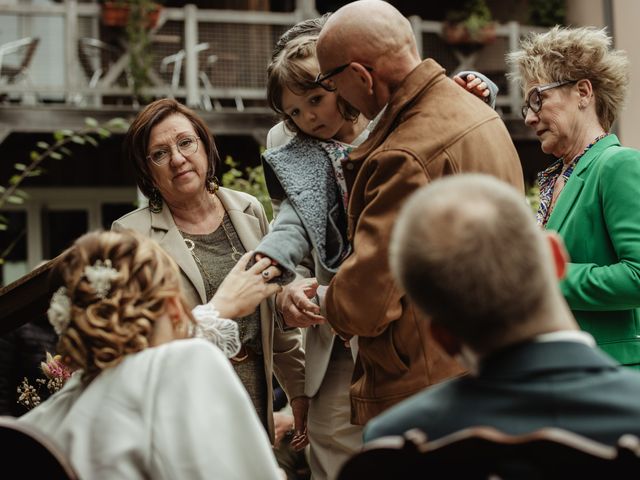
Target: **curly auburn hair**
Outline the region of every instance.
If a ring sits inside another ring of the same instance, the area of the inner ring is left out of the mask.
[[[267,100],[270,107],[277,113],[290,131],[299,132],[298,128],[293,120],[284,112],[282,104],[283,90],[287,88],[296,94],[301,95],[308,91],[321,87],[314,81],[320,70],[316,56],[317,35],[301,35],[289,41],[284,48],[277,53],[273,58],[267,69]],[[360,112],[342,98],[338,96],[337,104],[342,117],[346,120],[356,122]]]
[[[112,232],[92,232],[79,237],[63,255],[52,272],[52,284],[65,286],[71,302],[70,326],[61,334],[58,344],[58,352],[67,366],[73,370],[82,369],[83,380],[89,382],[104,370],[116,366],[127,354],[136,353],[149,347],[155,323],[165,312],[165,300],[177,297],[181,300],[189,322],[195,322],[182,296],[179,271],[175,263],[153,240],[131,231]],[[104,297],[98,295],[85,274],[85,267],[94,265],[98,261],[110,260],[113,268],[118,271],[118,277],[111,281],[109,290]]]
[[[592,27],[566,28],[557,26],[544,33],[532,33],[523,40],[520,49],[507,55],[507,62],[515,71],[509,77],[519,81],[524,89],[532,82],[547,82],[588,79],[592,84],[596,105],[596,112],[602,127],[608,132],[623,105],[629,81],[629,61],[624,51],[611,49],[612,41],[605,30]]]

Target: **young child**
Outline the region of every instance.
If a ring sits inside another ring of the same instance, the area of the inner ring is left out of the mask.
[[[272,225],[272,231],[264,237],[256,249],[257,258],[268,256],[283,273],[274,281],[286,285],[295,278],[295,269],[309,253],[314,252],[315,274],[319,285],[327,285],[343,260],[350,253],[350,245],[346,235],[348,193],[342,170],[342,163],[353,149],[365,141],[374,126],[335,93],[327,91],[314,82],[319,69],[315,54],[316,34],[294,38],[274,58],[268,68],[267,94],[270,107],[282,117],[285,127],[296,134],[287,144],[264,151],[263,156],[266,182],[271,198],[280,203],[278,214]],[[455,81],[493,105],[497,91],[495,84],[477,72],[461,72]]]

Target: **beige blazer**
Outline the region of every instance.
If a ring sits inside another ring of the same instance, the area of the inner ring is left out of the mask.
[[[147,206],[124,215],[113,223],[112,230],[131,229],[146,235],[155,240],[177,263],[181,271],[185,296],[191,307],[206,303],[205,285],[197,265],[187,248],[168,207],[164,204],[161,212],[156,214],[151,212]],[[266,378],[271,379],[274,373],[290,399],[304,394],[304,351],[302,347],[302,337],[299,329],[284,330],[274,324],[274,315],[273,300],[264,300],[260,305],[262,340]],[[246,193],[220,188],[217,193],[244,247],[248,251],[256,247],[260,240],[270,229],[263,207],[256,198]],[[269,432],[273,439],[272,409],[273,397],[272,384],[268,380],[268,410]]]

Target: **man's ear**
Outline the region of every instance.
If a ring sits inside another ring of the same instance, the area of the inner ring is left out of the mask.
[[[361,64],[356,62],[351,62],[350,67],[355,73],[358,79],[366,90],[369,95],[373,94],[373,78],[370,71],[365,67]]]
[[[430,328],[431,334],[436,341],[450,357],[454,357],[459,354],[462,348],[462,343],[457,337],[450,333],[447,329],[432,321],[430,323]]]
[[[556,273],[558,279],[564,278],[567,268],[567,264],[569,260],[569,256],[561,238],[557,233],[550,231],[546,231],[545,234],[550,247]]]

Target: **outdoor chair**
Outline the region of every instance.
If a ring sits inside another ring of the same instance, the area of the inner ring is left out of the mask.
[[[28,72],[40,39],[36,37],[27,37],[0,45],[0,90],[2,85],[15,84],[24,79],[29,85],[31,82]]]
[[[122,49],[98,39],[88,37],[78,38],[78,59],[83,72],[87,80],[88,87],[92,89],[98,87],[99,83],[116,62],[124,53]],[[124,80],[128,88],[132,88],[132,80],[130,70],[127,64],[124,71]],[[71,101],[76,104],[81,104],[85,103],[85,96],[79,93],[74,95]],[[101,101],[99,96],[94,96],[92,102],[96,106],[100,105]]]
[[[182,49],[177,52],[163,58],[160,67],[160,72],[171,72],[171,87],[174,91],[179,88],[181,79],[182,67],[186,54],[186,50]],[[217,98],[212,100],[208,92],[214,88],[205,70],[201,69],[198,73],[198,78],[204,88],[201,92],[201,97],[200,101],[202,108],[209,111],[214,110],[218,111],[222,109],[222,105]],[[214,54],[206,56],[206,71],[219,60],[219,56]],[[206,52],[211,47],[207,41],[196,45],[195,48],[196,53]],[[237,111],[244,111],[244,104],[241,97],[237,96],[234,99]]]

